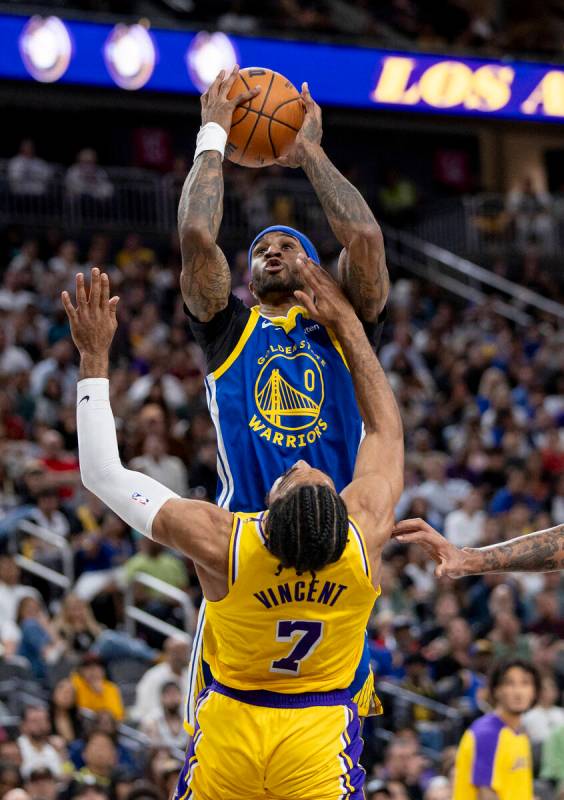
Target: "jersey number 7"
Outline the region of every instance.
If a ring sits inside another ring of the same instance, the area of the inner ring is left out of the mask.
[[[292,642],[295,638],[299,637],[293,648],[286,657],[276,660],[271,663],[270,671],[293,675],[299,675],[302,662],[312,654],[322,639],[324,628],[323,623],[319,621],[289,620],[281,620],[277,622],[276,641],[285,642]]]

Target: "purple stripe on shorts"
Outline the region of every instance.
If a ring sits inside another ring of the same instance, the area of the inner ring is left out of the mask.
[[[347,770],[350,783],[354,790],[351,798],[364,798],[363,791],[365,776],[365,771],[360,764],[359,761],[363,748],[363,741],[361,737],[361,731],[357,708],[356,704],[348,704],[351,714],[351,720],[346,730],[346,735],[349,743],[343,752],[348,758],[344,760],[348,763],[349,758],[353,766]]]
[[[287,694],[261,690],[239,690],[228,687],[214,680],[211,686],[212,691],[247,704],[272,708],[303,708],[313,706],[329,706],[344,705],[351,706],[351,696],[349,690],[341,690],[330,692]]]

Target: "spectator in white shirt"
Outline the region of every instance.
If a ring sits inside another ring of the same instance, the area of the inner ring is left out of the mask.
[[[78,247],[75,241],[67,240],[62,242],[57,251],[57,255],[49,259],[48,264],[49,269],[56,274],[62,280],[74,278],[75,274],[81,271],[81,267],[78,261]]]
[[[150,434],[145,439],[143,447],[143,455],[135,458],[130,462],[130,467],[147,475],[158,481],[182,497],[187,495],[188,488],[187,471],[185,465],[178,457],[167,454],[166,445],[164,438],[155,434]]]
[[[60,509],[60,500],[58,490],[54,488],[46,488],[40,491],[37,496],[37,503],[34,509],[29,513],[29,520],[52,533],[64,538],[67,538],[70,532],[70,524],[68,519]],[[50,553],[51,549],[48,545],[48,550]]]
[[[542,687],[538,705],[526,713],[522,719],[523,725],[533,744],[542,743],[557,729],[564,726],[564,710],[559,701],[559,691],[556,682],[552,676],[546,675],[542,680]]]
[[[13,375],[20,372],[27,372],[32,368],[33,364],[31,357],[23,348],[13,345],[8,344],[6,333],[4,327],[0,324],[0,375]]]
[[[172,681],[177,682],[183,687],[188,687],[188,678],[189,646],[184,639],[169,638],[165,642],[164,647],[165,661],[148,670],[143,676],[137,686],[135,704],[131,711],[131,717],[135,720],[145,719],[152,713],[158,712],[161,702],[161,691],[164,684]]]
[[[46,162],[36,156],[34,142],[30,139],[26,139],[21,142],[18,154],[8,161],[8,180],[12,194],[40,196],[45,194],[53,173],[53,168]]]
[[[78,152],[77,161],[67,171],[65,178],[65,185],[67,193],[73,197],[87,196],[100,201],[106,200],[112,197],[114,192],[113,186],[105,170],[97,165],[97,155],[94,149],[86,148]]]
[[[436,514],[441,523],[444,523],[445,516],[454,510],[459,503],[463,500],[472,489],[471,484],[466,480],[448,478],[446,474],[446,457],[438,453],[432,453],[425,457],[423,464],[423,469],[426,479],[422,484],[410,487],[404,491],[396,507],[396,518],[403,518],[414,498],[422,498],[426,500],[430,511]]]
[[[39,600],[39,594],[34,588],[20,584],[20,579],[21,575],[20,570],[12,556],[4,554],[0,556],[0,605],[2,621],[14,622],[20,602],[25,597],[31,596]]]
[[[160,704],[158,709],[145,717],[141,724],[141,729],[151,740],[154,746],[163,746],[185,750],[187,743],[187,734],[183,726],[182,695],[179,685],[176,681],[168,681],[161,687]]]
[[[39,706],[27,706],[24,710],[20,729],[22,734],[18,739],[18,743],[22,757],[22,774],[25,778],[35,769],[48,767],[55,776],[60,776],[62,772],[62,761],[56,749],[49,741],[50,723],[47,710]]]
[[[473,547],[478,546],[483,542],[486,514],[483,510],[483,499],[481,493],[473,488],[462,501],[459,508],[449,513],[445,518],[444,531],[445,537],[453,544],[458,547]]]

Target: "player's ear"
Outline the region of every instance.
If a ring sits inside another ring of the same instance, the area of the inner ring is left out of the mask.
[[[251,281],[248,285],[249,290],[255,299],[258,301],[259,299],[256,293],[253,281]]]

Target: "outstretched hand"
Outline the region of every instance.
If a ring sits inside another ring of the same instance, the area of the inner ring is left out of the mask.
[[[310,289],[311,293],[305,290],[295,290],[294,295],[300,304],[305,307],[310,317],[321,324],[338,330],[341,325],[349,325],[353,319],[357,319],[354,309],[344,294],[340,286],[330,274],[311,259],[299,254],[297,261],[298,274],[306,288]]]
[[[396,524],[392,531],[392,537],[405,544],[416,544],[422,547],[429,557],[437,563],[435,573],[437,577],[461,578],[467,574],[464,568],[464,551],[455,546],[422,519],[417,518],[404,520]]]
[[[90,291],[87,296],[84,274],[78,273],[76,277],[76,309],[72,303],[68,291],[62,291],[61,299],[69,321],[73,340],[81,356],[100,357],[107,356],[117,327],[116,311],[119,297],[115,296],[110,299],[110,286],[108,274],[100,272],[99,268],[93,268],[91,272]]]
[[[308,146],[321,144],[322,135],[322,114],[320,106],[313,100],[308,85],[305,81],[302,85],[301,97],[305,111],[305,115],[304,120],[294,142],[286,152],[276,160],[276,164],[292,168],[296,168],[302,165],[303,156]]]

